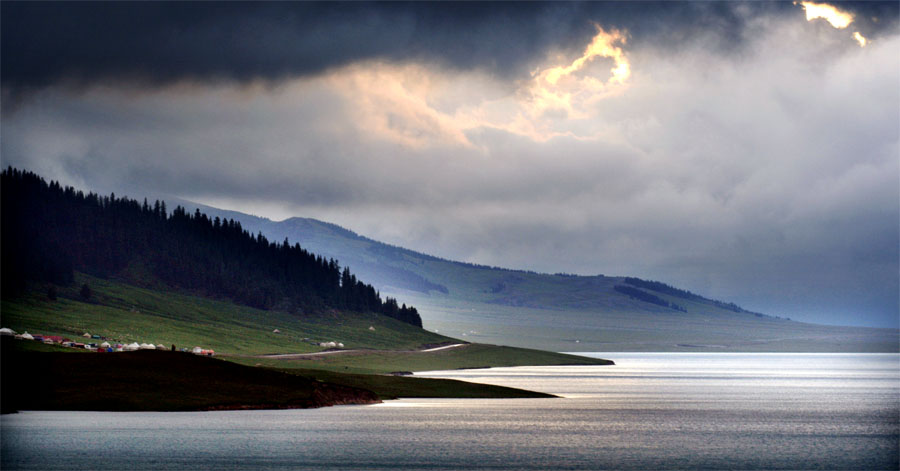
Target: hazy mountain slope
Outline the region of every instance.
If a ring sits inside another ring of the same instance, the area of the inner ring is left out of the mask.
[[[293,218],[278,222],[262,218],[185,202],[179,202],[212,215],[237,220],[251,232],[261,232],[271,239],[298,242],[306,249],[336,259],[385,294],[418,307],[426,328],[470,340],[560,351],[707,350],[752,351],[898,351],[898,335],[895,329],[853,328],[813,325],[745,311],[734,305],[707,299],[669,287],[665,289],[621,277],[554,275],[496,268],[449,261],[371,240],[333,224],[306,218]]]
[[[616,286],[628,285],[623,277],[553,275],[483,266],[445,260],[369,239],[336,225],[308,218],[292,218],[279,222],[231,211],[226,211],[195,204],[202,211],[213,216],[238,220],[251,233],[261,232],[270,239],[281,241],[285,238],[319,254],[337,259],[342,266],[348,266],[363,280],[372,283],[384,292],[398,293],[417,292],[430,297],[456,299],[518,307],[561,309],[622,309],[652,312],[665,312],[671,309],[638,300],[615,290]],[[720,309],[711,303],[698,302],[693,308],[703,311]],[[669,300],[678,299],[656,292],[656,296]]]

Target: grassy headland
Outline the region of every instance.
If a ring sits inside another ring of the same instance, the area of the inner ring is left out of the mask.
[[[236,357],[230,359],[239,363],[257,365],[283,369],[313,369],[353,373],[380,374],[401,371],[422,371],[495,367],[551,365],[610,365],[612,361],[565,354],[520,348],[480,344],[465,344],[458,347],[430,352],[406,351],[357,351],[324,355],[305,355],[285,358],[249,357]]]

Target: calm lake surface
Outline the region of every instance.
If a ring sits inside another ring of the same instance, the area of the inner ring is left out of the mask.
[[[340,470],[437,469],[861,469],[896,470],[900,464],[900,354],[753,354],[607,353],[592,355],[615,360],[616,367],[528,367],[427,373],[420,376],[444,377],[520,387],[565,396],[560,399],[502,400],[400,400],[374,406],[347,406],[312,410],[167,413],[28,412],[0,417],[0,467],[4,469],[336,469]]]

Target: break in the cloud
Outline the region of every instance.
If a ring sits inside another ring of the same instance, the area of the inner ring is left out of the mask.
[[[803,8],[806,12],[806,17],[808,21],[821,18],[825,20],[837,29],[844,29],[854,22],[854,15],[829,4],[819,3],[805,1],[800,3]],[[858,31],[854,31],[852,36],[861,47],[865,47],[869,40]]]
[[[334,33],[332,45],[309,32],[281,28],[287,50],[301,55],[316,45],[328,60],[307,68],[287,64],[268,73],[280,51],[263,51],[256,72],[226,81],[228,61],[214,55],[204,64],[170,66],[180,74],[158,73],[154,84],[122,77],[140,70],[116,61],[73,89],[61,70],[7,74],[7,6],[3,4],[4,92],[35,82],[27,97],[3,112],[3,163],[28,168],[70,184],[137,195],[166,193],[275,217],[302,215],[333,221],[378,239],[451,258],[541,271],[637,275],[660,280],[769,313],[814,321],[871,325],[897,325],[900,207],[898,156],[898,35],[883,5],[842,5],[871,42],[863,49],[843,30],[804,19],[804,9],[790,4],[662,4],[671,21],[655,16],[639,1],[591,15],[592,4],[528,4],[522,13],[503,6],[470,5],[443,24],[427,13],[441,6],[361,6],[342,17],[326,4],[316,17]],[[398,34],[424,42],[405,52],[374,40],[349,53],[343,40],[390,23]],[[198,38],[216,38],[217,24],[242,25],[214,17],[198,25]],[[203,45],[188,44],[185,57],[202,56]],[[253,28],[270,17],[257,12],[246,27]],[[173,45],[188,30],[172,29]],[[261,44],[270,44],[272,33],[259,32]],[[524,39],[520,27],[537,39]],[[297,16],[283,20],[296,27]]]
[[[827,20],[833,27],[840,29],[846,28],[852,23],[854,18],[852,14],[841,10],[832,5],[805,1],[800,3],[803,8],[806,12],[806,17],[808,21],[820,18]]]

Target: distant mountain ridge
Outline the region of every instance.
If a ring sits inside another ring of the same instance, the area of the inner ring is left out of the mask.
[[[288,239],[309,250],[337,260],[342,267],[349,267],[360,279],[402,302],[416,306],[427,329],[473,341],[561,351],[898,351],[898,330],[823,326],[796,322],[774,316],[748,311],[730,302],[715,300],[659,282],[624,276],[545,274],[452,261],[376,241],[334,224],[309,218],[295,217],[279,221],[211,207],[184,200],[173,200],[180,204],[216,216],[233,218],[253,233],[259,232],[274,240]]]
[[[562,274],[547,274],[453,261],[380,242],[360,235],[338,225],[309,218],[294,217],[280,221],[215,208],[186,201],[178,201],[182,204],[193,205],[208,214],[217,214],[237,220],[251,232],[260,232],[271,238],[287,239],[336,260],[343,266],[348,266],[363,279],[374,284],[382,290],[403,291],[454,296],[460,291],[469,296],[475,291],[480,299],[490,303],[513,306],[558,309],[582,308],[591,306],[599,296],[619,296],[635,301],[634,306],[646,309],[669,308],[677,311],[685,309],[673,302],[666,301],[648,292],[704,303],[737,313],[764,315],[745,310],[734,304],[711,299],[655,281],[648,281],[633,277],[609,277],[602,275],[589,276]],[[539,296],[528,284],[536,279],[557,288],[556,294]],[[451,270],[481,274],[480,279],[474,280],[469,276],[456,278],[446,275]],[[637,303],[651,304],[646,306]]]

